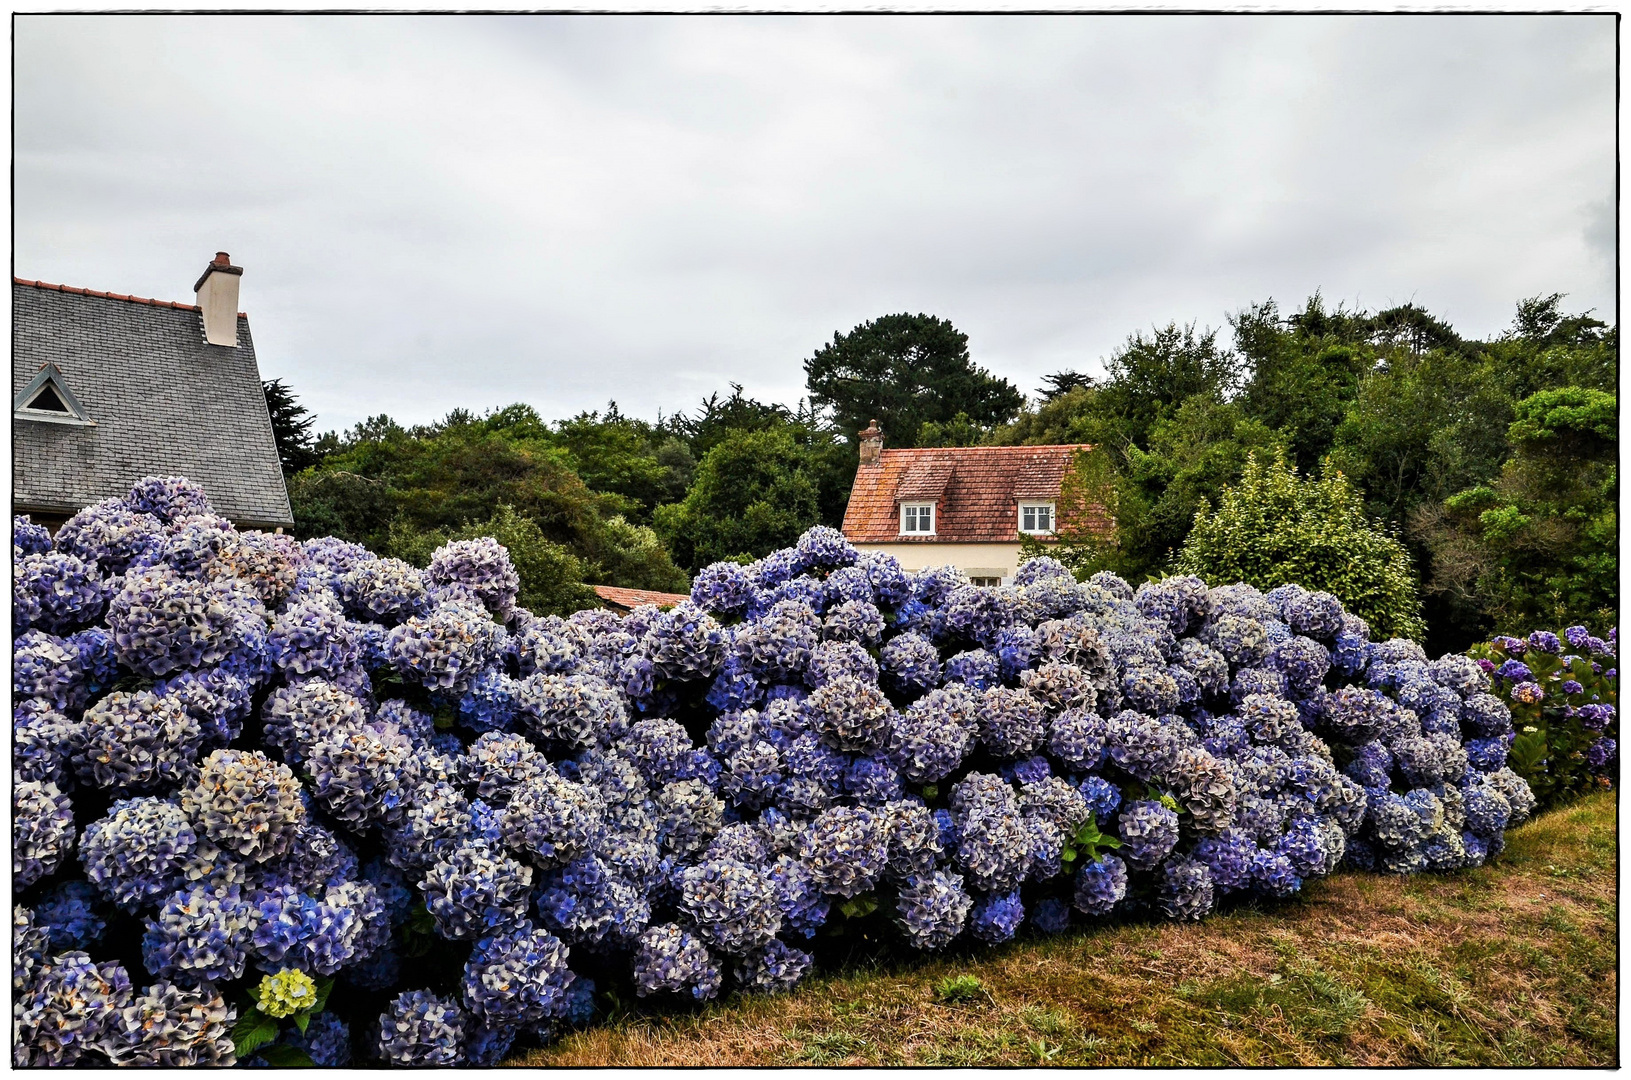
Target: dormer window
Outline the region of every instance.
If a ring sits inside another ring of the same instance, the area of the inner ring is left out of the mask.
[[[900,531],[902,535],[919,536],[931,536],[935,534],[935,504],[931,502],[902,503],[900,507]]]
[[[1054,532],[1055,522],[1055,504],[1051,501],[1024,501],[1019,503],[1019,522],[1018,531],[1025,534],[1038,535],[1050,535]]]
[[[67,387],[60,370],[54,364],[46,363],[14,399],[14,419],[74,425],[89,425],[93,423],[82,405]]]

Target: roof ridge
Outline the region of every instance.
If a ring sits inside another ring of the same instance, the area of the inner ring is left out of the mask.
[[[67,293],[185,311],[198,312],[202,310],[199,306],[135,296],[101,291],[23,278],[14,275],[14,284]],[[238,318],[247,318],[247,314],[239,311]]]
[[[958,453],[978,451],[1036,451],[1059,449],[1091,448],[1094,444],[1082,443],[1080,444],[1025,444],[1009,446],[932,447],[914,447],[884,448],[882,453]]]

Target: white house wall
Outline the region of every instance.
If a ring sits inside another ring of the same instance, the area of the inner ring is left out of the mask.
[[[1006,583],[1012,578],[1018,566],[1020,547],[1019,543],[946,543],[924,542],[894,543],[863,543],[855,543],[857,550],[882,552],[894,556],[906,570],[916,570],[931,566],[954,565],[972,577],[999,577]]]

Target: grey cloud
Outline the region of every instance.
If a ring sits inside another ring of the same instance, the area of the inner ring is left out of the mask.
[[[285,377],[331,427],[383,411],[409,421],[524,399],[552,417],[617,400],[629,412],[672,411],[735,379],[757,394],[791,401],[802,393],[801,360],[838,330],[891,310],[934,311],[969,333],[977,360],[1028,389],[1061,365],[1090,369],[1134,329],[1174,319],[1221,325],[1229,312],[1272,295],[1293,304],[1312,292],[1373,305],[1412,297],[1475,335],[1500,331],[1519,297],[1562,290],[1576,307],[1613,311],[1615,61],[1612,17],[783,17],[21,17],[16,20],[16,269],[27,277],[181,299],[205,257],[223,247],[247,268],[243,292],[267,375]]]

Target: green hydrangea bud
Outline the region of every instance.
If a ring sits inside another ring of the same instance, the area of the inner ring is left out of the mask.
[[[294,969],[283,969],[276,974],[263,977],[258,989],[258,1008],[269,1016],[280,1018],[291,1016],[316,1004],[317,988],[313,979],[304,972]]]

